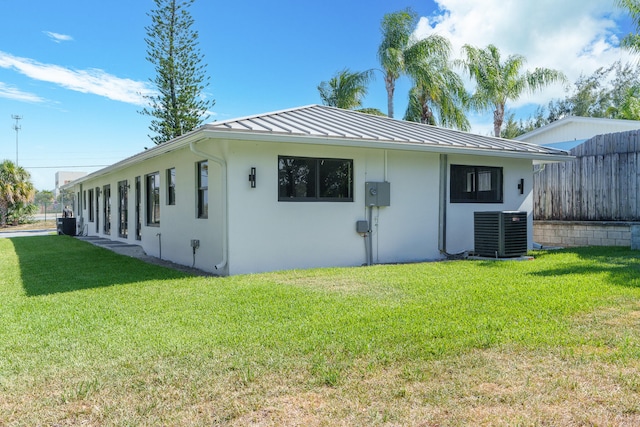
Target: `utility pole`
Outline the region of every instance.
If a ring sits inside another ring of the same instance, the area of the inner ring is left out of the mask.
[[[20,121],[23,117],[19,115],[13,115],[11,116],[16,122],[13,127],[16,133],[16,168],[18,165],[18,134],[21,129],[21,127],[19,124],[19,119]]]

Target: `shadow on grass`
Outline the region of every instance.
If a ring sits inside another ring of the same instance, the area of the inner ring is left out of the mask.
[[[594,274],[606,273],[609,282],[616,285],[631,287],[640,287],[640,252],[621,247],[580,247],[539,254],[536,258],[543,258],[551,254],[566,256],[566,261],[563,266],[549,269],[542,269],[531,274],[543,277],[556,276],[579,275],[587,277]]]
[[[140,282],[150,280],[176,279],[174,278],[190,277],[185,273],[149,264],[137,259],[124,256],[68,236],[35,236],[10,238],[18,259],[22,284],[28,296],[36,296]]]

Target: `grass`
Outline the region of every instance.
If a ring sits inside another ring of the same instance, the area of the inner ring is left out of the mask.
[[[116,254],[63,235],[0,239],[0,425],[386,425],[638,425],[640,421],[640,262],[635,252],[618,248],[589,248],[537,254],[534,262],[464,261],[283,272],[222,278],[193,277]]]

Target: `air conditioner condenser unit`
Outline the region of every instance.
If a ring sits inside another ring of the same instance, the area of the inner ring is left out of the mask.
[[[517,257],[527,255],[527,213],[518,211],[490,211],[488,212],[474,212],[474,252],[479,256],[500,258]]]

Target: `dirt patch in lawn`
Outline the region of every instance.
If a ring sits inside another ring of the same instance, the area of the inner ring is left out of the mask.
[[[16,225],[7,225],[3,227],[0,227],[0,233],[3,232],[22,231],[37,230],[56,229],[56,218],[49,219],[46,221],[36,221],[28,223]]]
[[[363,361],[345,371],[335,387],[319,383],[303,365],[285,375],[259,370],[248,379],[223,369],[213,359],[207,369],[177,370],[159,376],[157,366],[140,367],[126,377],[99,372],[95,378],[50,378],[42,382],[36,380],[27,387],[6,383],[0,397],[0,424],[21,425],[37,424],[64,425],[155,425],[300,426],[347,425],[352,426],[452,426],[467,425],[490,426],[515,425],[527,426],[544,425],[580,426],[587,425],[640,426],[640,398],[638,384],[640,360],[625,363],[605,362],[587,354],[569,356],[555,352],[529,352],[489,349],[437,361],[415,361],[409,364],[372,365]]]

